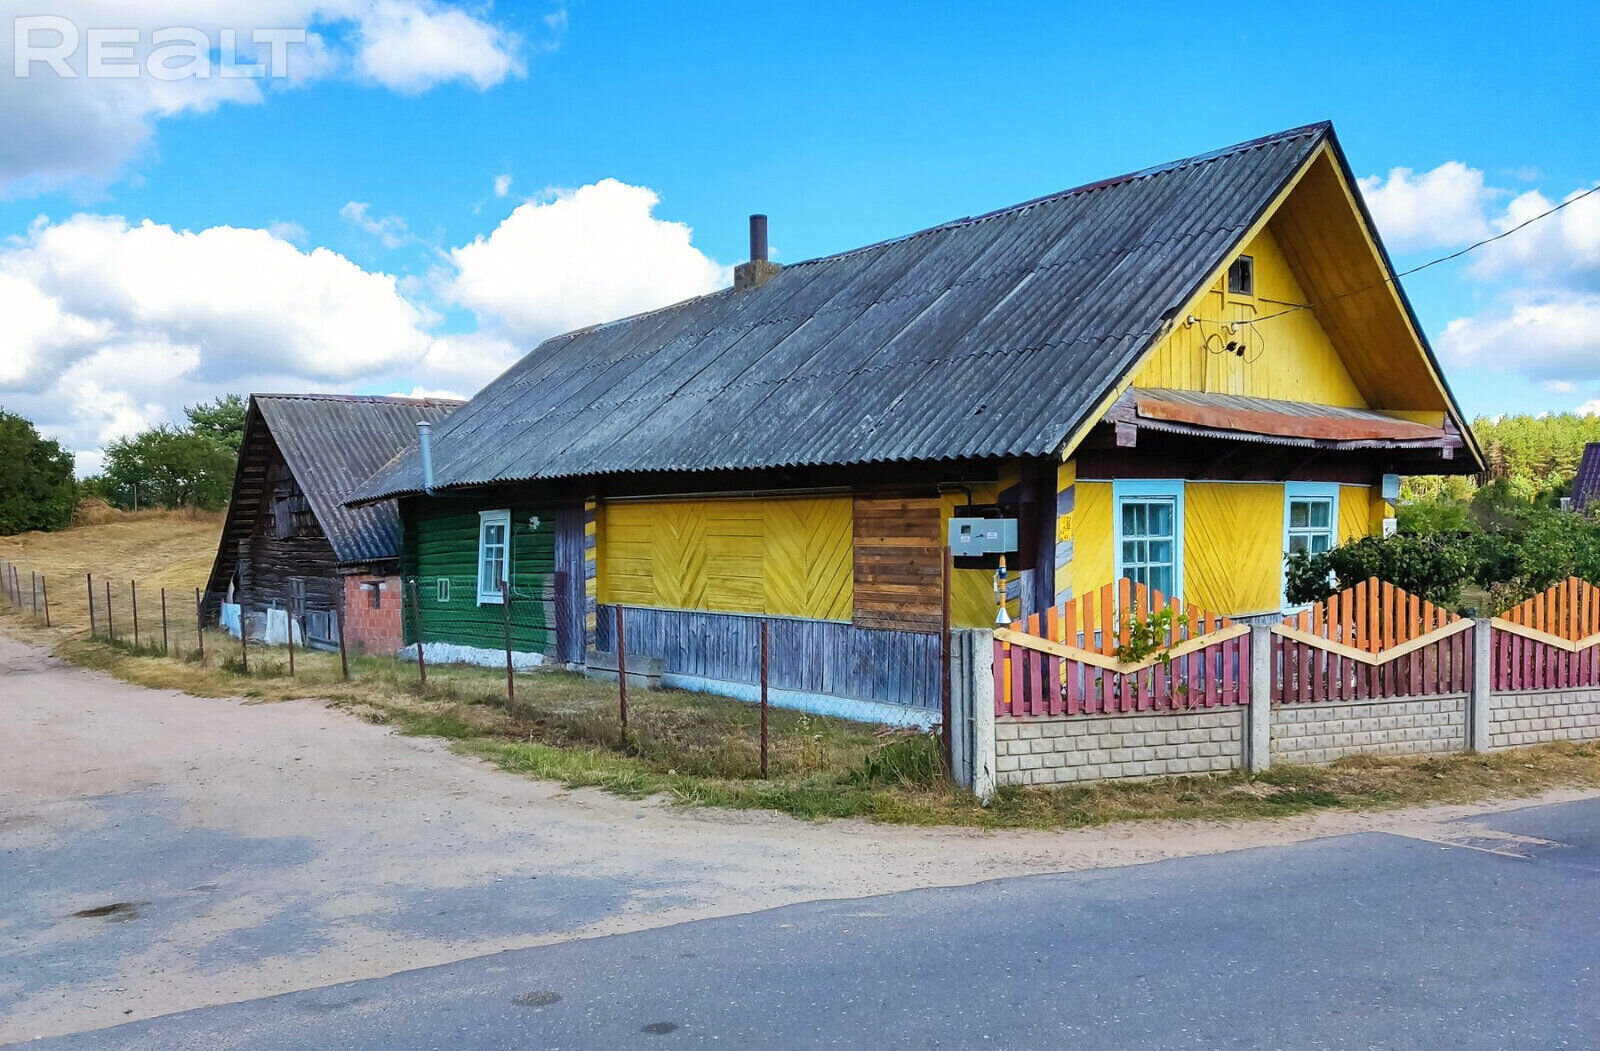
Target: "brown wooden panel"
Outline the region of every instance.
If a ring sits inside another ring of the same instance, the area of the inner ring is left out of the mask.
[[[857,496],[853,502],[854,538],[853,548],[854,622],[859,627],[916,631],[937,631],[941,622],[941,511],[936,493],[923,497],[872,498]]]

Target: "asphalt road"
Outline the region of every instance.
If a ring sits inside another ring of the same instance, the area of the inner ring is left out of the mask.
[[[1418,1048],[1593,1047],[1600,1044],[1600,801],[1588,800],[1467,819],[1445,843],[1393,834],[1369,833],[1117,869],[1003,879],[974,885],[810,904],[495,954],[380,978],[176,1014],[30,1047],[272,1048],[959,1047],[1195,1047]]]

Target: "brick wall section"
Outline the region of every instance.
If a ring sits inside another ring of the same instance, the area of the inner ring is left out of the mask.
[[[995,719],[996,778],[999,785],[1056,785],[1092,780],[1222,772],[1240,768],[1244,762],[1244,708],[1198,712],[1012,719],[1004,716]]]
[[[392,655],[403,646],[401,611],[401,582],[399,576],[381,577],[357,574],[344,577],[344,628],[347,647],[353,651]],[[364,586],[381,580],[385,586],[379,593],[381,606],[373,609],[371,592]]]
[[[1522,747],[1557,741],[1579,741],[1600,739],[1600,690],[1586,689],[1544,691],[1528,693],[1495,693],[1490,700],[1488,743],[1491,749]]]
[[[1466,750],[1466,695],[1452,695],[1415,699],[1403,699],[1334,704],[1275,705],[1271,711],[1271,760],[1315,765],[1353,754],[1412,755],[1457,752]]]

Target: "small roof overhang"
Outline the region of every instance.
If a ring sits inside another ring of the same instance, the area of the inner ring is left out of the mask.
[[[1103,419],[1114,429],[1116,446],[1135,447],[1141,430],[1201,438],[1248,442],[1331,451],[1373,451],[1406,454],[1406,460],[1435,460],[1430,473],[1469,473],[1475,469],[1469,455],[1458,459],[1456,453],[1466,449],[1465,440],[1448,415],[1443,415],[1440,427],[1374,410],[1244,396],[1164,389],[1133,389],[1124,392]]]

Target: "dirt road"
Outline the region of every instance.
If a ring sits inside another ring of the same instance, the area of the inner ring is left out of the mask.
[[[33,647],[0,638],[0,1042],[84,1030],[169,1012],[371,977],[503,950],[817,900],[978,883],[994,877],[1121,865],[1375,829],[1443,841],[1456,834],[1445,823],[1472,811],[1456,807],[1380,815],[1335,814],[1232,826],[1149,823],[1086,831],[993,833],[890,827],[851,821],[809,824],[774,815],[678,808],[530,781],[451,753],[442,741],[404,737],[311,702],[252,704],[147,690],[64,665]],[[1573,791],[1542,797],[1551,801],[1589,796]]]

